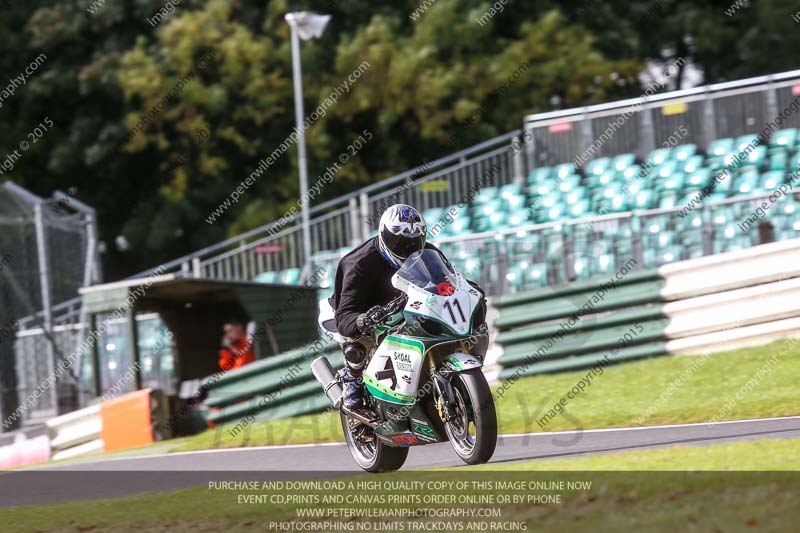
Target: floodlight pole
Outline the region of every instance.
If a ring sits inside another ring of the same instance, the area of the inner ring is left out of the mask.
[[[311,257],[310,224],[310,215],[307,197],[308,188],[307,165],[307,157],[305,141],[305,130],[303,126],[304,116],[304,109],[302,95],[302,80],[299,37],[298,33],[297,22],[293,17],[286,17],[291,29],[291,39],[295,109],[296,129],[297,137],[299,177],[300,182],[301,216],[304,260],[307,264]]]
[[[312,13],[301,12],[297,13],[289,13],[284,17],[291,30],[291,41],[295,111],[297,143],[298,147],[298,160],[300,187],[301,213],[301,220],[303,243],[304,261],[307,265],[311,257],[310,210],[308,195],[307,156],[305,140],[304,114],[300,46],[300,30],[299,25],[314,24],[312,19],[316,17],[322,19],[318,31],[304,32],[303,39],[308,39],[321,34],[330,17],[316,15]]]

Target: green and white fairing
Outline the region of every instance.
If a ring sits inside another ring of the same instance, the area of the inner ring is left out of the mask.
[[[423,342],[399,336],[389,335],[381,344],[372,358],[364,374],[364,383],[372,395],[377,399],[396,404],[410,405],[414,403],[419,382],[425,348]]]
[[[415,403],[426,352],[430,348],[447,340],[464,339],[472,334],[473,317],[481,301],[481,293],[475,289],[435,250],[426,249],[412,255],[392,278],[393,286],[409,295],[403,313],[406,325],[403,331],[387,335],[375,351],[364,373],[364,382],[368,390],[376,399],[392,404],[409,406]],[[457,372],[483,366],[480,360],[468,354],[455,352],[442,362],[451,370]]]

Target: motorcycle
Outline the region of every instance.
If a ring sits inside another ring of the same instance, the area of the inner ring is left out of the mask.
[[[473,331],[473,320],[483,297],[438,251],[425,249],[412,253],[392,278],[392,285],[404,293],[367,317],[374,333],[357,340],[369,349],[364,377],[364,410],[352,411],[343,406],[342,370],[335,372],[325,356],[312,361],[311,370],[334,407],[339,410],[343,430],[348,448],[355,462],[366,472],[396,471],[404,464],[410,447],[449,441],[455,452],[465,463],[473,465],[488,462],[495,450],[497,438],[496,412],[490,389],[481,369],[488,345],[488,332],[484,324],[479,331]]]

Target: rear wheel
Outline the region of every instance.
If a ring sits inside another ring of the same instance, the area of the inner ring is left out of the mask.
[[[445,428],[450,441],[456,453],[465,463],[474,465],[488,462],[495,450],[497,439],[497,423],[495,407],[489,386],[482,372],[478,368],[455,374],[451,382],[455,399],[455,417],[445,423]]]
[[[408,447],[392,447],[385,444],[372,435],[371,438],[365,438],[364,430],[371,433],[371,429],[361,424],[354,428],[348,417],[342,414],[341,418],[343,431],[349,451],[356,462],[363,470],[373,473],[393,471],[402,467],[408,455]]]

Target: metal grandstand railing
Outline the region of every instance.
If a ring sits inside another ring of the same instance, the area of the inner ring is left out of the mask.
[[[497,177],[497,184],[524,179],[526,168],[523,151],[515,148],[520,142],[520,129],[418,167],[333,200],[311,207],[312,254],[325,253],[347,247],[366,238],[376,226],[383,206],[398,202],[409,202],[422,208],[448,205],[461,202],[466,192],[491,170]],[[278,222],[251,231],[162,266],[166,271],[180,270],[189,275],[222,279],[252,279],[261,272],[305,267],[308,259],[303,256],[300,217],[295,217],[283,226]]]
[[[433,205],[439,202],[457,203],[463,187],[493,165],[502,170],[502,179],[510,181],[513,171],[521,180],[526,168],[521,150],[512,150],[512,142],[518,141],[522,130],[516,130],[490,140],[422,165],[349,194],[311,207],[312,252],[317,253],[346,247],[365,237],[376,224],[370,224],[370,213],[374,211],[381,199],[390,197],[398,190],[407,191],[419,188],[433,179],[456,184],[450,191],[415,192],[422,205]],[[209,278],[250,280],[261,272],[304,266],[306,262],[302,249],[300,217],[293,217],[285,224],[276,221],[134,275],[130,278],[146,277],[157,272]],[[64,324],[72,322],[80,309],[80,298],[74,298],[54,306],[54,325]],[[42,313],[38,312],[20,319],[20,325],[31,326],[41,319]]]
[[[631,152],[643,157],[682,124],[689,131],[681,142],[694,142],[704,147],[715,138],[758,132],[800,93],[800,74],[800,70],[654,95],[645,100],[639,98],[599,105],[530,115],[525,118],[524,130],[516,130],[334,199],[311,207],[312,254],[329,253],[366,237],[374,227],[383,205],[391,201],[406,201],[425,209],[459,203],[467,190],[493,167],[498,168],[498,185],[524,177],[533,167],[573,161],[589,147],[610,123],[629,111],[636,111],[592,157]],[[157,270],[224,279],[251,279],[262,272],[304,266],[299,216],[284,225],[276,221],[136,275],[141,278]],[[791,113],[781,127],[800,127],[800,113]],[[523,150],[512,150],[511,145],[516,140]],[[443,182],[436,188],[431,182]]]
[[[525,118],[523,130],[516,130],[397,175],[338,198],[311,207],[312,253],[327,253],[351,245],[369,234],[383,204],[390,200],[411,202],[423,208],[442,207],[459,202],[465,190],[494,164],[500,164],[500,184],[523,176],[537,166],[570,162],[582,154],[597,140],[609,123],[621,118],[625,112],[634,112],[601,147],[592,153],[592,157],[631,152],[643,157],[660,144],[658,140],[670,136],[678,125],[684,125],[689,132],[681,142],[694,142],[704,147],[715,138],[757,132],[800,94],[800,70],[746,79],[598,105],[530,115]],[[257,228],[133,276],[143,277],[158,271],[225,279],[251,279],[261,272],[303,266],[308,262],[302,251],[299,221],[297,216],[285,225],[276,222]],[[54,324],[60,323],[58,312],[64,313],[63,322],[73,319],[78,298],[54,306]],[[791,113],[781,127],[800,127],[800,113]],[[522,151],[508,150],[512,142],[522,139]],[[432,181],[445,182],[440,188],[425,185]]]
[[[468,190],[492,169],[497,170],[496,186],[521,179],[535,167],[570,162],[584,154],[613,122],[632,112],[600,147],[591,151],[591,158],[633,152],[642,159],[682,126],[687,132],[680,141],[706,147],[715,138],[732,137],[760,131],[800,95],[800,74],[799,70],[789,72],[717,84],[594,106],[531,115],[526,117],[523,130],[517,130],[395,176],[336,199],[312,207],[311,233],[313,254],[330,253],[367,237],[375,227],[383,207],[394,202],[408,202],[420,208],[443,207],[461,202]],[[272,223],[165,265],[197,276],[227,279],[250,279],[261,272],[303,266],[309,262],[303,257],[299,218],[284,226]],[[782,122],[781,127],[800,127],[800,113],[792,112]],[[515,141],[520,149],[510,148]]]
[[[650,151],[660,147],[681,127],[687,132],[681,136],[680,142],[707,146],[715,139],[760,132],[800,95],[800,69],[782,73],[710,85],[580,108],[527,115],[524,120],[524,131],[534,141],[526,144],[528,160],[535,166],[549,166],[578,160],[578,164],[599,157],[629,153],[645,158]],[[782,128],[800,127],[800,115],[795,108],[778,126]],[[610,126],[614,131],[609,135],[603,135]]]

